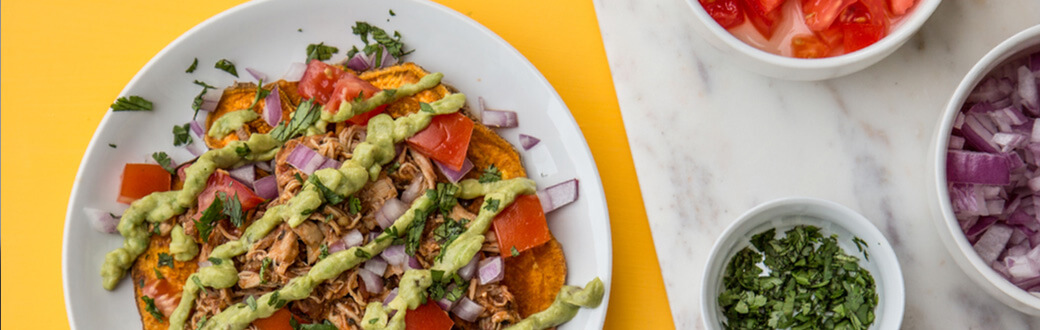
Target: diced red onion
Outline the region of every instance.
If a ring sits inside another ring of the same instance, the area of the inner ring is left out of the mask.
[[[310,175],[321,167],[328,159],[322,156],[312,149],[303,145],[296,146],[287,158],[287,163],[295,167],[306,174]]]
[[[347,248],[343,241],[339,240],[328,246],[328,251],[330,254],[345,250]]]
[[[385,47],[381,45],[382,51],[383,56],[380,62],[380,67],[383,68],[389,67],[398,64],[398,59],[391,54]],[[376,62],[374,58],[371,62],[374,65]],[[377,54],[380,52],[375,52],[377,53],[373,53],[373,58]]]
[[[366,291],[373,294],[379,294],[383,289],[383,279],[381,274],[376,274],[364,268],[360,268],[358,272],[362,279]]]
[[[540,139],[537,138],[529,135],[524,134],[520,133],[522,134],[519,134],[519,140],[524,150],[528,150],[540,142]]]
[[[499,128],[510,128],[519,126],[516,112],[513,111],[501,110],[484,109],[481,115],[481,120],[484,125]]]
[[[377,212],[375,216],[378,224],[383,228],[388,228],[391,226],[408,210],[409,206],[403,202],[395,198],[391,198],[385,202],[383,206]]]
[[[440,162],[441,161],[433,160],[433,161],[440,170],[451,183],[456,183],[462,179],[468,172],[474,168],[473,163],[467,158],[466,158],[461,168],[457,171],[453,169],[449,166]]]
[[[436,302],[442,310],[447,311],[445,312],[450,311],[455,304],[455,302],[450,300],[446,297],[442,297],[442,298],[436,301]],[[450,291],[454,288],[454,284],[452,284],[452,285],[448,287],[448,291]]]
[[[474,322],[484,310],[485,308],[481,305],[471,300],[467,297],[463,297],[458,301],[456,305],[452,310],[453,313],[462,319],[470,322]]]
[[[192,142],[184,146],[184,147],[197,158],[209,150],[208,146],[205,143],[205,133],[204,126],[197,120],[193,120],[189,122],[190,129],[189,134],[192,138]]]
[[[305,63],[295,62],[291,63],[287,71],[282,78],[287,81],[300,81],[302,78],[307,67]]]
[[[1038,90],[1035,75],[1024,65],[1019,67],[1017,71],[1018,75],[1018,96],[1021,97],[1021,105],[1035,114],[1040,109],[1040,95]]]
[[[228,172],[231,176],[247,186],[248,187],[253,188],[255,180],[255,167],[253,164],[249,164],[233,169]]]
[[[200,106],[200,110],[204,111],[211,112],[215,110],[223,94],[224,89],[207,89],[203,94],[201,98],[203,102]]]
[[[405,203],[410,204],[418,197],[423,193],[422,186],[422,179],[420,176],[416,176],[406,189],[401,195],[401,200]]]
[[[380,254],[383,259],[388,263],[394,265],[403,267],[408,261],[408,257],[409,257],[406,253],[404,245],[392,245],[386,249]]]
[[[996,224],[986,231],[973,246],[976,251],[986,264],[990,264],[995,261],[998,256],[1003,252],[1012,233],[1012,228],[1001,224]]]
[[[265,98],[264,117],[265,121],[269,126],[274,127],[278,125],[282,118],[282,105],[278,85],[276,84]]]
[[[571,179],[549,187],[543,190],[538,191],[537,195],[542,206],[544,213],[549,213],[561,207],[576,201],[579,195],[578,184],[578,179]]]
[[[111,234],[118,232],[117,227],[120,219],[109,212],[93,208],[83,208],[89,220],[92,227],[99,232]]]
[[[318,170],[327,168],[338,169],[342,164],[338,161],[334,159],[327,159],[317,168]]]
[[[269,162],[258,162],[254,164],[257,168],[263,170],[267,172],[273,172],[273,168]]]
[[[347,61],[346,66],[351,69],[359,72],[366,71],[372,68],[372,63],[371,59],[362,52],[358,52]]]
[[[193,120],[189,122],[189,125],[192,131],[195,135],[200,137],[204,135],[205,131],[202,124],[197,120]]]
[[[486,108],[486,104],[484,99],[482,96],[478,96],[478,103],[476,111],[477,117],[482,119],[483,117],[483,113]]]
[[[469,263],[458,270],[457,273],[462,279],[468,281],[474,277],[472,276],[476,273],[479,257],[475,256],[470,259]]]
[[[947,172],[947,177],[950,182],[968,183],[998,185],[1005,185],[1009,184],[1010,170],[1008,163],[1004,156],[987,153],[955,150],[949,150],[947,154],[946,168]]]
[[[276,180],[275,175],[269,175],[264,177],[253,182],[253,186],[254,190],[259,197],[263,198],[268,200],[276,198],[278,195],[277,183]]]
[[[385,272],[385,271],[388,266],[387,262],[382,259],[382,258],[378,256],[374,256],[373,258],[365,262],[363,267],[367,270],[378,275],[382,276]]]
[[[497,282],[503,279],[504,275],[504,267],[502,257],[496,256],[497,257],[485,258],[479,262],[478,270],[480,282],[480,284],[484,285]]]
[[[406,268],[409,269],[423,269],[423,268],[416,257],[414,256],[408,256],[407,261]]]
[[[948,143],[948,148],[951,149],[959,150],[963,149],[965,141],[966,140],[962,137],[958,136],[951,136]]]
[[[349,232],[343,236],[341,240],[345,245],[346,248],[350,248],[352,247],[359,246],[363,243],[364,237],[358,229],[354,229]]]
[[[263,81],[268,80],[268,79],[267,75],[260,71],[250,67],[247,67],[245,70],[255,79],[259,81]]]
[[[397,297],[399,288],[395,288],[389,292],[386,298],[384,298],[383,303],[385,305],[389,304],[393,299]]]

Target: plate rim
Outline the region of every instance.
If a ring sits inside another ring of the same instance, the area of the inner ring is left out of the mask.
[[[517,57],[524,68],[533,72],[535,77],[548,91],[553,101],[563,106],[556,114],[564,116],[566,129],[557,131],[560,135],[575,139],[582,148],[580,158],[589,162],[592,180],[582,178],[582,196],[589,200],[588,211],[590,226],[596,236],[601,236],[606,240],[603,248],[595,250],[596,259],[602,259],[603,263],[595,273],[604,284],[605,289],[601,304],[595,308],[582,308],[593,314],[585,325],[586,329],[601,329],[605,322],[612,285],[613,257],[613,240],[610,224],[610,216],[606,201],[606,195],[598,168],[590,147],[573,115],[559,93],[541,72],[518,50],[500,36],[475,20],[444,5],[433,1],[409,0],[401,0],[409,3],[416,8],[439,11],[455,20],[465,24],[486,36]],[[71,329],[77,329],[75,313],[71,300],[69,287],[70,269],[68,264],[69,240],[74,209],[72,205],[81,187],[88,156],[94,153],[100,142],[97,142],[103,127],[107,127],[114,111],[107,111],[96,127],[80,160],[67,203],[62,237],[61,266],[63,301],[65,305],[67,321]],[[124,95],[141,80],[144,73],[148,71],[170,52],[196,35],[199,30],[252,7],[265,5],[269,3],[295,0],[256,0],[239,4],[215,14],[185,31],[149,59],[133,76],[120,91],[118,95]],[[584,285],[584,283],[569,283],[569,285]],[[546,115],[553,114],[547,110]],[[598,271],[605,268],[605,272]]]

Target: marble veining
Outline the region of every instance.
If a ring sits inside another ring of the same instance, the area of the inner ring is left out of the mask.
[[[1021,30],[1040,23],[1040,0],[946,0],[917,34],[893,55],[869,68],[849,76],[820,82],[794,82],[763,77],[734,65],[693,31],[694,18],[686,0],[594,0],[612,74],[675,324],[682,329],[703,329],[699,308],[700,283],[707,255],[716,237],[740,214],[762,202],[786,196],[820,197],[846,205],[872,220],[895,246],[906,283],[906,308],[902,327],[910,329],[1040,329],[1040,318],[1029,317],[999,303],[970,281],[951,259],[936,233],[928,189],[931,166],[928,157],[934,128],[949,96],[971,66],[995,45]]]

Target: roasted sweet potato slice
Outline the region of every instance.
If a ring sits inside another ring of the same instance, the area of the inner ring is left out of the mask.
[[[239,83],[225,90],[215,110],[208,115],[205,124],[208,130],[217,119],[228,113],[249,108],[255,98],[257,90],[257,85],[253,83]],[[254,132],[266,133],[273,129],[262,117],[265,106],[265,99],[260,99],[254,109],[261,117],[244,125],[241,131],[242,135],[234,133],[228,135],[222,139],[216,139],[207,135],[205,137],[205,141],[208,147],[215,149],[221,148],[231,141],[237,140]],[[282,120],[288,120],[292,115],[301,99],[297,91],[297,82],[289,82],[280,80],[275,83],[265,84],[264,89],[271,90],[277,83],[282,105]]]
[[[391,89],[399,87],[403,85],[417,82],[428,73],[424,69],[413,63],[410,62],[386,68],[364,72],[359,77],[377,87],[383,89]],[[429,103],[440,99],[449,94],[450,92],[448,88],[441,83],[433,88],[421,92],[410,97],[403,98],[389,105],[386,111],[394,118],[419,111],[419,102]]]
[[[161,322],[146,310],[146,305],[141,297],[144,293],[145,287],[152,282],[159,280],[157,272],[168,282],[168,291],[179,297],[183,287],[189,276],[196,271],[198,267],[195,259],[185,262],[175,261],[171,255],[172,267],[160,266],[160,254],[169,254],[170,236],[153,236],[145,253],[138,257],[133,266],[130,274],[134,287],[134,296],[145,330],[153,330],[168,329],[168,317],[164,316]]]
[[[566,277],[567,269],[562,245],[553,237],[545,244],[522,252],[516,257],[505,258],[505,271],[503,282],[515,297],[521,317],[525,317],[548,308],[553,302],[557,294],[564,284]]]

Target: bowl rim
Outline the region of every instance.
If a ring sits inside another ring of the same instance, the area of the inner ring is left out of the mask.
[[[1000,43],[983,56],[968,72],[958,85],[945,107],[935,134],[935,147],[933,151],[936,195],[942,216],[936,218],[937,229],[951,255],[956,249],[963,258],[953,257],[962,270],[970,275],[973,271],[985,278],[985,283],[977,276],[970,276],[979,286],[995,288],[1021,305],[1008,304],[1012,307],[1031,314],[1040,314],[1040,298],[1014,285],[981,259],[965,236],[953,212],[947,185],[946,170],[946,153],[949,135],[956,117],[972,89],[994,69],[1013,57],[1020,55],[1023,51],[1040,45],[1040,25],[1036,25],[1019,32]],[[1023,310],[1027,305],[1034,310]],[[992,290],[987,290],[992,295]]]
[[[942,0],[920,0],[902,22],[896,25],[896,29],[873,44],[857,51],[832,57],[809,59],[795,58],[772,53],[756,48],[737,38],[715,21],[700,4],[698,0],[685,0],[692,8],[697,19],[720,40],[728,46],[757,61],[786,68],[797,69],[834,69],[869,60],[875,56],[882,55],[887,56],[886,52],[893,51],[898,48],[915,33],[916,33],[931,16]]]
[[[870,247],[871,256],[875,259],[866,262],[875,264],[880,274],[872,274],[876,281],[884,284],[884,292],[879,291],[879,307],[885,306],[883,318],[876,318],[872,328],[879,329],[900,328],[905,308],[905,286],[899,260],[887,238],[870,220],[850,208],[835,202],[819,198],[795,196],[775,199],[758,205],[746,211],[726,227],[713,244],[712,249],[705,263],[701,279],[700,306],[703,323],[707,329],[718,329],[719,325],[710,323],[712,318],[707,316],[717,314],[717,299],[708,288],[717,284],[710,275],[723,273],[726,261],[721,261],[722,267],[712,267],[722,256],[724,245],[734,237],[743,233],[743,224],[758,218],[762,214],[787,208],[802,209],[802,212],[788,212],[784,215],[808,215],[842,228],[858,237],[867,237],[868,241],[877,238],[879,245]],[[831,217],[818,216],[817,213],[834,213],[845,220],[836,220]],[[856,232],[848,225],[858,225]],[[769,222],[771,218],[762,222]]]

